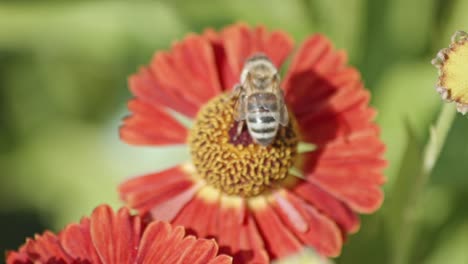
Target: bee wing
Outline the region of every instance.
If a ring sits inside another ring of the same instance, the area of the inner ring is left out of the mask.
[[[289,118],[288,111],[287,107],[284,101],[284,94],[282,89],[280,89],[279,104],[280,110],[279,119],[279,123],[283,126],[287,126],[289,122]]]
[[[243,94],[236,99],[234,107],[234,119],[237,121],[245,120],[246,119],[245,104],[245,97]]]
[[[238,85],[235,86],[233,91],[230,97],[234,99],[235,100],[234,107],[234,115],[233,115],[235,120],[238,121],[244,120],[246,118],[245,105],[245,99],[246,97],[244,92],[242,86],[238,84]]]

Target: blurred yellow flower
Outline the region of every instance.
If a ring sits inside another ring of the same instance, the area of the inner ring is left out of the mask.
[[[437,92],[439,92],[442,98],[447,101],[456,103],[457,109],[460,113],[465,114],[468,112],[468,33],[461,31],[457,31],[452,37],[450,46],[439,51],[431,63],[439,69],[439,78],[436,87]]]

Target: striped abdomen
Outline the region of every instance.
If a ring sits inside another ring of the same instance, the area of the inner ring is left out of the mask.
[[[264,146],[268,145],[275,139],[279,125],[279,110],[278,101],[276,95],[272,93],[256,93],[251,95],[250,95],[247,101],[247,112],[246,119],[249,132],[254,141]]]

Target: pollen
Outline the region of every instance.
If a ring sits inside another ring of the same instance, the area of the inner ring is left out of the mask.
[[[241,133],[237,135],[238,123],[233,119],[235,102],[226,93],[213,99],[202,107],[196,117],[194,125],[190,132],[189,143],[193,163],[196,169],[196,175],[204,180],[209,185],[228,195],[236,195],[244,197],[251,197],[259,195],[276,187],[289,175],[289,171],[295,162],[297,154],[298,137],[294,118],[290,116],[290,121],[287,127],[280,126],[276,137],[272,143],[265,147],[254,142],[250,136],[245,123]]]

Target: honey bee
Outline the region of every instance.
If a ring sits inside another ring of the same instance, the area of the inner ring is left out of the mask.
[[[252,139],[257,143],[265,147],[272,143],[276,136],[280,125],[287,126],[289,120],[288,111],[284,101],[283,91],[280,87],[280,77],[276,68],[267,56],[263,54],[255,54],[246,60],[240,78],[240,83],[235,86],[231,97],[236,99],[234,110],[234,119],[239,122],[238,124],[236,137],[240,135],[243,129],[244,121],[246,121],[249,133]]]

